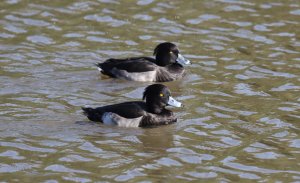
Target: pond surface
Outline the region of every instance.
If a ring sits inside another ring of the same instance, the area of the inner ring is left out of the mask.
[[[2,0],[0,4],[0,75],[0,173],[2,182],[99,182],[184,182],[191,181],[214,182],[300,182],[300,39],[300,4],[298,0],[280,0],[276,1],[262,0],[245,1],[227,0],[180,1],[136,0],[123,1],[111,0],[85,1],[75,0],[61,1],[48,1]],[[152,83],[131,82],[112,79],[99,74],[94,64],[112,57],[151,56],[155,46],[164,41],[175,42],[184,56],[192,61],[193,65],[186,67],[187,75],[181,80],[165,84],[171,89],[173,97],[186,104],[184,109],[171,108],[178,117],[178,123],[157,128],[122,128],[106,126],[88,121],[79,108],[86,105],[93,107],[127,101],[141,99],[144,87]]]

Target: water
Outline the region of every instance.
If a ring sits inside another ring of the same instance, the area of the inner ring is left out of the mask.
[[[123,1],[109,0],[87,1],[36,1],[6,0],[0,2],[0,38],[1,42],[0,61],[0,93],[1,97],[0,110],[0,178],[2,182],[108,182],[184,182],[191,181],[214,182],[300,182],[300,177],[300,111],[300,76],[300,40],[300,6],[299,1],[295,0],[270,2],[265,0],[261,1],[210,0],[198,1]],[[88,121],[82,114],[80,107],[85,105],[98,106],[132,100],[141,99],[143,88],[150,83],[140,83],[115,80],[100,75],[93,64],[111,57],[119,57],[151,55],[155,46],[164,41],[176,42],[184,56],[193,61],[193,65],[187,67],[188,73],[184,79],[166,84],[171,90],[174,97],[185,104],[185,109],[172,109],[179,119],[177,124],[156,128],[144,129],[110,127]]]

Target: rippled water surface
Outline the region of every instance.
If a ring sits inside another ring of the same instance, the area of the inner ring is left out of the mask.
[[[300,39],[300,4],[298,0],[283,0],[273,1],[265,0],[243,1],[239,0],[169,1],[143,0],[119,1],[115,0],[81,1],[46,1],[2,0],[0,4],[0,74],[0,115],[0,179],[4,182],[99,182],[183,182],[192,181],[215,182],[300,182],[300,176]],[[140,83],[117,80],[100,75],[93,64],[111,57],[151,56],[155,46],[164,40],[176,43],[184,56],[192,61],[193,65],[187,67],[187,75],[180,81],[166,83],[176,98],[185,104],[185,109],[172,109],[179,118],[178,123],[172,125],[149,129],[112,127],[90,122],[82,115],[80,107],[88,105],[93,107],[131,100],[141,99],[143,88],[150,83]]]

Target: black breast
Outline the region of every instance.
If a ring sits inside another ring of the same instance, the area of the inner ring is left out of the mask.
[[[179,64],[175,63],[176,64],[171,64],[165,67],[160,67],[158,70],[156,77],[156,81],[159,82],[166,82],[175,80],[180,78],[183,77],[184,73],[184,67]]]
[[[174,123],[178,120],[177,119],[173,114],[173,112],[166,109],[164,109],[160,114],[156,114],[148,113],[144,116],[140,124],[140,127],[147,127],[154,126],[165,125],[169,124]]]

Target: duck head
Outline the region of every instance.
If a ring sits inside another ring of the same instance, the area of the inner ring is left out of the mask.
[[[146,103],[150,112],[157,114],[161,113],[164,108],[168,105],[170,105],[176,107],[180,107],[184,106],[179,102],[174,99],[171,95],[170,91],[165,85],[159,84],[154,84],[145,88],[145,90],[143,94],[143,100],[146,100]]]
[[[181,65],[188,65],[192,63],[187,59],[182,56],[179,51],[177,46],[174,44],[169,42],[165,42],[156,46],[156,47],[154,50],[154,51],[153,55],[156,56],[156,64],[160,66],[164,66],[175,63],[179,63]]]

